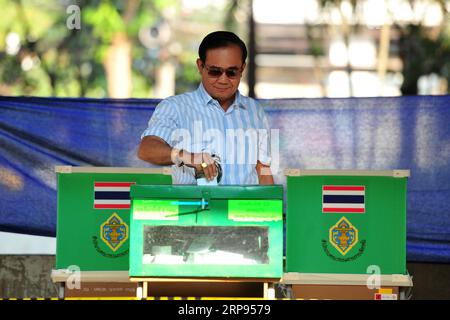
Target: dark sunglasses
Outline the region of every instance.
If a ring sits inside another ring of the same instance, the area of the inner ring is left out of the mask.
[[[222,76],[224,72],[228,78],[233,79],[239,77],[241,73],[241,69],[236,68],[234,67],[225,69],[218,67],[213,67],[215,66],[210,67],[205,65],[202,66],[208,71],[208,75],[213,78],[217,78]]]

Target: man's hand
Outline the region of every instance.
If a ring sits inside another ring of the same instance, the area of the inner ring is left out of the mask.
[[[256,165],[256,169],[258,176],[260,186],[261,185],[273,185],[274,183],[274,179],[269,166],[263,164],[258,160]]]
[[[196,174],[200,172],[204,173],[207,180],[212,180],[218,174],[214,159],[207,153],[190,153],[184,150],[173,149],[162,139],[156,136],[146,136],[141,141],[138,152],[138,156],[140,159],[156,165],[170,165],[175,163],[176,153],[179,152],[178,157],[183,161],[186,166],[191,167],[195,169]]]
[[[209,181],[213,180],[218,174],[217,168],[215,164],[215,161],[209,153],[190,153],[184,150],[181,150],[180,157],[186,166],[194,168],[196,175],[201,172],[204,172],[205,178]]]

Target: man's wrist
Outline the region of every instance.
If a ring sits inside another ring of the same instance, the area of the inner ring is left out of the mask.
[[[192,153],[185,150],[183,150],[180,152],[180,156],[186,166],[191,167],[195,167],[195,153]]]
[[[184,162],[182,156],[183,149],[172,148],[171,153],[171,160],[175,166],[180,167],[184,165]]]

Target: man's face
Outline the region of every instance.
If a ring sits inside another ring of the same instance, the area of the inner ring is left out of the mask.
[[[204,64],[200,59],[197,59],[197,66],[202,78],[202,82],[205,89],[211,97],[219,101],[222,107],[229,107],[234,100],[234,96],[238,88],[243,71],[245,67],[245,63],[242,63],[242,55],[240,47],[234,45],[221,48],[209,49],[206,53],[206,60]],[[221,71],[227,71],[219,75]]]

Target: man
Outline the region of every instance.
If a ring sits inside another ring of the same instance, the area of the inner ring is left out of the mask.
[[[148,127],[143,133],[137,156],[143,160],[156,165],[172,165],[173,184],[196,184],[196,174],[203,173],[208,181],[215,179],[218,173],[218,168],[215,164],[215,156],[219,157],[223,175],[219,184],[247,185],[256,184],[275,184],[270,169],[268,122],[265,113],[255,100],[241,95],[238,90],[239,83],[246,65],[247,50],[243,41],[234,33],[223,31],[217,31],[207,35],[200,44],[199,57],[196,62],[201,78],[201,83],[196,91],[170,97],[160,102],[149,121]]]

